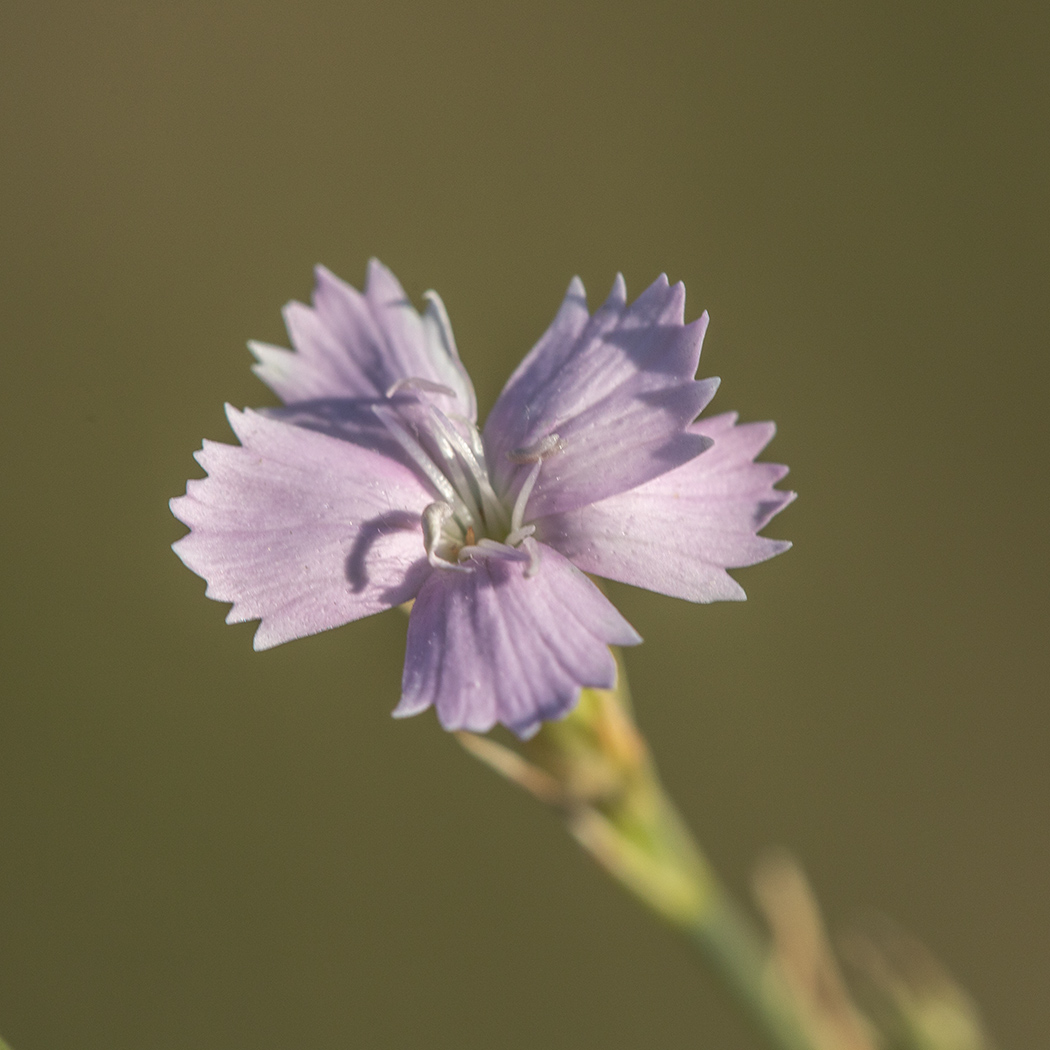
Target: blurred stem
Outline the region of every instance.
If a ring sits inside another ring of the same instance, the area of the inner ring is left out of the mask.
[[[649,813],[632,813],[626,823],[629,828],[626,838],[621,829],[624,825],[587,810],[569,814],[568,822],[571,833],[611,875],[691,942],[772,1047],[782,1050],[814,1050],[815,1046],[802,1026],[761,934],[721,884],[708,861],[683,826],[677,812],[658,783],[652,783],[653,795],[643,803]]]
[[[467,733],[456,734],[465,749],[563,814],[571,834],[600,865],[661,918],[689,940],[775,1050],[817,1050],[817,1045],[802,1021],[765,938],[728,894],[660,783],[647,746],[633,720],[622,664],[616,690],[583,690],[579,704],[565,720],[546,723],[536,736],[513,750],[489,738]]]

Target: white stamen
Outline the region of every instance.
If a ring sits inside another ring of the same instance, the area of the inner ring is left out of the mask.
[[[446,431],[439,429],[433,436],[446,466],[447,473],[456,491],[470,511],[472,521],[467,523],[480,528],[485,519],[472,487],[455,454],[455,449]]]
[[[527,525],[519,528],[509,533],[504,542],[509,546],[517,546],[526,538],[532,536],[536,530],[536,525]]]
[[[456,398],[456,392],[448,386],[420,377],[408,377],[397,380],[386,391],[385,396],[389,399],[403,390],[420,390],[431,393],[437,393]]]
[[[512,512],[510,525],[512,533],[517,533],[522,527],[526,505],[535,485],[543,461],[538,458],[525,480],[517,496]]]
[[[523,523],[544,459],[565,447],[558,433],[551,433],[536,443],[508,454],[510,461],[529,465],[511,508],[496,495],[485,460],[484,443],[472,420],[448,415],[427,398],[416,398],[372,406],[373,412],[441,498],[427,506],[420,517],[427,560],[433,567],[472,571],[469,563],[495,558],[526,564],[524,575],[531,578],[539,571],[540,549],[534,537],[536,526]],[[394,383],[387,391],[388,400],[401,392],[423,391],[457,397],[455,390],[421,377],[410,377]],[[491,534],[506,536],[503,542],[491,538]],[[454,355],[454,346],[446,345]]]
[[[522,546],[529,556],[529,564],[525,570],[524,575],[527,578],[533,578],[539,570],[540,566],[540,550],[538,542],[530,536],[523,539]]]
[[[430,564],[437,568],[450,568],[459,571],[466,571],[464,567],[449,561],[437,553],[438,546],[444,538],[444,527],[453,517],[453,511],[449,504],[442,502],[435,502],[428,505],[424,510],[421,517],[424,545]]]
[[[477,427],[467,418],[457,414],[447,413],[447,418],[464,426],[467,432],[470,445],[474,454],[485,470],[487,478],[487,467],[485,467],[485,456],[483,443]]]
[[[552,433],[531,445],[508,452],[507,457],[512,462],[521,464],[538,461],[561,450],[563,446],[560,436],[556,433]]]
[[[464,546],[458,551],[459,560],[479,560],[493,558],[498,558],[511,561],[528,561],[530,557],[526,553],[503,543],[484,538],[473,545]]]
[[[449,480],[440,470],[416,439],[407,431],[398,418],[396,412],[382,405],[374,405],[372,410],[415,463],[419,466],[438,492],[452,507],[456,515],[462,517],[466,524],[474,524],[473,517]]]
[[[424,545],[429,556],[441,540],[444,523],[452,516],[452,508],[445,502],[435,502],[428,505],[424,510],[421,517],[421,522],[423,531]]]
[[[483,458],[483,449],[480,457],[443,412],[437,406],[431,405],[430,412],[442,435],[463,460],[476,486],[484,517],[487,523],[496,528],[507,526],[505,512],[489,480],[487,467]],[[468,431],[475,435],[476,429],[468,423]]]

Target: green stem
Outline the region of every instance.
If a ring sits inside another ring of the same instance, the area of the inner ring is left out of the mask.
[[[583,690],[577,707],[563,720],[545,723],[537,735],[514,750],[492,739],[468,733],[457,734],[461,743],[475,756],[562,813],[574,838],[612,875],[661,918],[686,937],[728,989],[773,1050],[819,1050],[802,1020],[767,942],[726,891],[660,783],[647,746],[633,720],[623,667],[615,690]]]
[[[746,915],[729,897],[719,890],[707,910],[682,929],[714,972],[719,975],[730,992],[768,1042],[779,1050],[814,1050],[814,1044],[801,1025],[789,998],[769,964],[768,954],[759,935]]]
[[[623,667],[615,691],[584,690],[577,708],[563,721],[547,723],[533,740],[524,745],[516,768],[493,755],[490,743],[473,752],[547,802],[562,809],[573,837],[613,876],[696,947],[774,1050],[818,1050],[802,1020],[764,937],[726,891],[661,784],[647,746],[634,721]]]
[[[569,815],[569,826],[575,837],[614,877],[691,942],[769,1044],[777,1050],[816,1050],[816,1045],[804,1027],[759,931],[722,885],[658,781],[649,762],[631,788],[600,816],[592,809]]]

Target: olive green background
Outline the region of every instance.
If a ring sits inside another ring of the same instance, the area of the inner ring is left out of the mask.
[[[0,300],[3,309],[0,783],[0,1032],[19,1050],[752,1047],[752,1038],[684,949],[580,855],[552,816],[465,756],[429,715],[394,723],[406,624],[397,611],[259,655],[167,547],[183,532],[165,502],[182,491],[201,438],[231,439],[220,406],[273,403],[249,369],[246,338],[284,342],[279,306],[309,295],[317,260],[360,286],[370,254],[391,265],[413,296],[439,289],[484,408],[553,315],[571,275],[580,273],[596,306],[620,268],[634,296],[662,270],[688,286],[687,314],[712,313],[700,373],[724,379],[713,407],[780,424],[768,457],[790,464],[799,500],[766,530],[796,543],[790,554],[738,574],[749,603],[700,607],[615,586],[611,595],[648,641],[627,657],[637,706],[670,788],[725,876],[741,892],[762,849],[784,843],[803,859],[836,929],[872,908],[891,913],[928,943],[977,998],[1002,1048],[1050,1046],[1050,841],[1047,555],[1049,7],[1035,3],[726,3],[454,4],[23,2],[0,9]]]

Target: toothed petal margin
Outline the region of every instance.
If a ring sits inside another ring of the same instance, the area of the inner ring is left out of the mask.
[[[498,557],[477,562],[472,573],[434,572],[423,584],[410,615],[401,701],[394,713],[398,717],[410,716],[434,705],[443,728],[486,732],[499,722],[524,738],[534,733],[542,720],[561,717],[574,707],[581,687],[612,688],[617,672],[608,646],[638,644],[640,637],[590,580],[554,550],[543,548],[537,573],[528,578],[528,565]]]
[[[754,456],[771,440],[775,429],[772,423],[736,424],[736,413],[727,413],[694,423],[688,431],[714,441],[709,449],[687,463],[636,488],[580,509],[536,519],[537,537],[551,545],[587,572],[692,601],[742,600],[746,593],[724,570],[754,564],[786,550],[791,544],[757,535],[757,531],[794,498],[794,493],[777,490],[772,486],[788,472],[784,466],[753,462]]]
[[[312,307],[293,301],[284,308],[284,318],[295,352],[254,341],[248,344],[257,361],[252,370],[287,404],[319,399],[383,397],[398,381],[421,379],[452,391],[453,397],[440,396],[443,407],[472,420],[476,418],[476,402],[470,379],[460,362],[445,309],[435,293],[428,293],[428,306],[423,316],[418,313],[395,276],[374,258],[369,265],[364,294],[319,265],[315,270],[316,281]]]
[[[207,442],[196,457],[209,476],[188,482],[186,495],[170,501],[173,514],[192,530],[172,547],[189,568],[208,581],[207,596],[232,603],[228,623],[262,619],[253,644],[258,650],[339,625],[404,602],[416,593],[429,571],[420,531],[420,514],[432,497],[412,471],[372,450],[227,405],[228,418],[242,445]]]
[[[663,275],[628,307],[623,277],[618,276],[605,303],[588,318],[582,284],[575,278],[553,323],[510,379],[485,424],[485,441],[496,490],[505,494],[520,483],[521,472],[513,450],[532,446],[557,432],[563,449],[546,463],[531,498],[527,517],[566,511],[628,490],[697,456],[705,444],[684,429],[709,402],[717,387],[717,380],[694,381],[708,316],[688,325],[683,324],[685,293],[681,283],[671,286]]]

